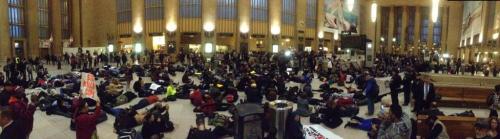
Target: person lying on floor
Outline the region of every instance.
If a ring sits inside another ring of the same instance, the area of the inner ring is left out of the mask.
[[[357,116],[353,116],[355,117],[351,117],[351,121],[349,121],[345,124],[344,128],[348,127],[352,128],[366,131],[370,131],[375,128],[381,123],[380,119],[376,118],[365,119]]]
[[[158,103],[150,110],[149,110],[144,118],[144,121],[141,132],[143,136],[143,138],[147,139],[149,138],[153,138],[157,136],[161,138],[163,137],[162,133],[166,132],[170,132],[174,130],[174,128],[173,124],[170,120],[168,111],[169,107],[166,103],[162,104]]]

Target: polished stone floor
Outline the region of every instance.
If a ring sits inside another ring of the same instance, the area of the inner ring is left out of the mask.
[[[34,128],[31,134],[32,139],[75,139],[75,133],[69,129],[70,119],[61,116],[51,115],[47,115],[43,112],[37,110],[35,114]],[[179,139],[186,138],[189,128],[195,124],[195,115],[192,111],[193,107],[188,100],[176,100],[178,101],[168,103],[170,106],[170,117],[176,129],[172,132],[165,134],[165,139]],[[117,137],[113,130],[114,117],[108,114],[108,120],[98,125],[97,127],[99,138],[104,139],[113,139]],[[343,125],[335,129],[328,129],[332,132],[346,139],[362,139],[367,138],[366,132],[359,130],[343,128]],[[63,70],[58,70],[53,66],[47,66],[51,74],[61,74],[69,72],[69,66],[63,66]],[[459,108],[440,108],[446,114],[450,114],[464,111],[467,109]],[[482,109],[472,109],[477,117],[486,117],[489,111]],[[358,116],[365,117],[364,114],[367,110],[367,106],[361,106]],[[319,88],[320,81],[318,79],[314,79],[313,84],[313,89]],[[171,78],[180,83],[182,73],[178,73],[177,76]],[[309,118],[305,117],[304,116],[301,120],[304,125],[309,125]],[[410,107],[405,106],[403,110],[414,118],[414,114],[410,113]],[[125,107],[128,105],[137,103],[139,99],[136,99],[131,102],[120,107]],[[292,83],[288,83],[287,86],[293,86],[298,84]],[[375,104],[376,112],[378,109],[380,104]],[[145,82],[151,81],[149,78],[144,78]],[[349,118],[343,118],[345,124]],[[241,98],[245,95],[240,92]],[[402,101],[402,95],[400,95],[400,101]],[[195,83],[200,82],[195,79]],[[388,91],[384,89],[381,91]],[[137,80],[137,77],[133,78]]]

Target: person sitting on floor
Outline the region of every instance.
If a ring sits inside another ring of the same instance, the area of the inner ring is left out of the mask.
[[[144,83],[141,77],[139,77],[139,79],[133,84],[133,88],[136,93],[139,94],[144,94],[148,93],[144,90]],[[144,95],[139,95],[142,96]]]
[[[499,125],[498,127],[498,119],[496,118],[489,118],[489,121],[490,129],[488,133],[490,137],[491,136],[493,139],[497,139],[500,138],[500,133],[499,135],[500,127]]]
[[[191,127],[189,131],[187,139],[215,139],[214,135],[212,134],[210,130],[206,128],[204,119],[200,119],[202,118],[196,120],[196,127]]]
[[[285,132],[286,136],[287,139],[304,139],[303,127],[300,121],[300,116],[294,113],[292,113],[288,115],[287,120]]]
[[[195,86],[193,91],[190,94],[190,98],[189,96],[191,104],[195,106],[196,107],[200,106],[202,103],[203,99],[202,94],[198,86]]]
[[[408,116],[404,113],[403,112],[401,107],[397,104],[392,104],[388,112],[384,112],[382,118],[381,116],[382,124],[381,122],[380,127],[378,130],[377,138],[380,139],[400,139],[409,138],[412,125],[411,127],[411,122]]]
[[[429,117],[427,119],[427,123],[430,128],[429,131],[430,134],[429,139],[449,139],[449,138],[445,125],[440,121],[436,115],[429,115]]]
[[[333,100],[331,100],[326,103],[326,108],[318,110],[323,115],[322,120],[325,125],[330,128],[335,128],[341,125],[343,121],[342,120],[340,114],[340,109],[337,105],[337,103]]]
[[[475,135],[474,139],[492,139],[492,138],[488,133],[489,129],[489,125],[487,120],[483,119],[478,119],[474,125],[475,129]]]

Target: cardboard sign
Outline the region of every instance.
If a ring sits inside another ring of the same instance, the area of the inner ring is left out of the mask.
[[[96,100],[98,99],[97,94],[96,83],[94,75],[89,73],[82,73],[81,80],[81,84],[80,93],[81,93],[83,98],[90,98]]]

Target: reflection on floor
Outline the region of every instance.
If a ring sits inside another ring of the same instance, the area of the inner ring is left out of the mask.
[[[37,139],[75,139],[75,133],[69,129],[70,123],[70,119],[61,116],[51,115],[49,116],[39,110],[35,114],[34,128],[30,138]],[[195,115],[192,111],[193,107],[188,100],[178,100],[174,102],[169,102],[170,108],[170,117],[176,129],[172,132],[164,134],[166,139],[181,139],[186,138],[190,127],[195,125]],[[113,139],[117,137],[113,130],[114,116],[108,115],[108,120],[98,125],[97,130],[100,139]],[[343,128],[342,124],[341,126],[335,129],[328,129],[336,134],[346,139],[363,139],[367,138],[365,131]],[[47,66],[51,74],[62,74],[69,71],[69,67],[64,65],[62,70],[57,70],[55,66]],[[454,113],[462,112],[470,109],[456,108],[440,108],[446,115]],[[475,113],[477,117],[488,117],[489,111],[485,109],[471,109]],[[358,116],[363,117],[367,110],[367,106],[361,106]],[[319,88],[320,81],[318,79],[314,79],[312,86],[313,86],[313,90]],[[309,125],[309,117],[303,117],[301,120],[304,125]],[[181,81],[182,73],[178,73],[173,79],[179,82]],[[414,113],[410,113],[410,107],[405,106],[404,111],[414,117]],[[136,104],[139,100],[137,98],[131,102],[120,107],[124,107],[130,104]],[[150,78],[143,78],[145,82],[149,82]],[[343,118],[345,124],[350,118]],[[244,93],[240,93],[240,98],[244,98]],[[286,86],[294,86],[294,83],[290,83]],[[375,108],[379,108],[381,104],[376,104]],[[400,95],[400,102],[402,102],[402,95]],[[195,83],[199,83],[199,81],[195,79]],[[133,78],[137,80],[137,77]]]

